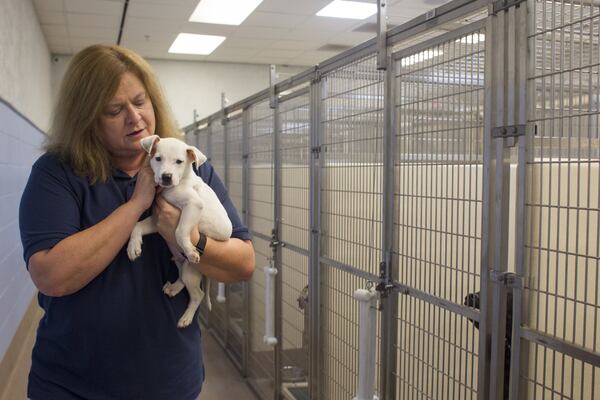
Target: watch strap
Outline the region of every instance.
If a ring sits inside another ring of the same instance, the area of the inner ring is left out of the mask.
[[[197,244],[196,243],[196,248],[198,252],[200,255],[201,257],[204,253],[204,252],[207,240],[207,236],[202,233],[200,233],[199,236],[199,240]]]

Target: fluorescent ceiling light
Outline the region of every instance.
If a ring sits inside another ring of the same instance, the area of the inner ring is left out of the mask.
[[[202,35],[198,34],[180,33],[172,44],[168,51],[170,53],[209,55],[227,38],[222,36]]]
[[[402,59],[401,62],[401,66],[408,66],[431,59],[432,58],[443,54],[443,51],[433,50],[427,50],[421,52]]]
[[[240,25],[256,8],[263,0],[201,0],[196,7],[189,20],[191,22],[197,22],[214,24],[233,25]]]
[[[485,35],[480,33],[473,33],[475,34],[468,35],[455,41],[466,44],[474,44],[485,41]]]
[[[340,0],[335,0],[315,14],[318,16],[353,19],[365,19],[377,13],[377,4]]]

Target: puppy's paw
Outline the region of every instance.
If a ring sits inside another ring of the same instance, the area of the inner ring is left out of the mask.
[[[135,239],[131,238],[128,244],[127,250],[128,258],[132,261],[136,259],[141,255],[142,251],[142,240],[138,239]]]
[[[182,282],[181,281],[177,281],[173,283],[167,282],[163,287],[163,291],[167,296],[172,297],[176,296],[183,288],[184,286]]]
[[[188,261],[192,263],[198,263],[200,260],[200,255],[196,249],[194,248],[193,250],[189,251],[186,252],[185,255]]]
[[[185,328],[189,326],[192,322],[193,318],[193,313],[192,315],[188,315],[187,311],[179,320],[177,325],[179,329],[180,328]]]

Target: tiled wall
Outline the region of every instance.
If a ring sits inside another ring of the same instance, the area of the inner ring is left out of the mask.
[[[23,261],[18,222],[18,211],[21,195],[29,175],[31,166],[41,153],[41,145],[46,137],[40,130],[3,100],[0,99],[0,280],[0,360],[2,359],[36,290],[30,279]]]

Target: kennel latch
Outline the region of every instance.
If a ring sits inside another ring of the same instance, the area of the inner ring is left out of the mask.
[[[503,285],[507,288],[523,288],[523,277],[516,274],[512,272],[496,271],[490,271],[490,281]]]
[[[504,126],[496,127],[492,129],[492,137],[497,138],[502,138],[526,136],[526,125],[518,125]]]

